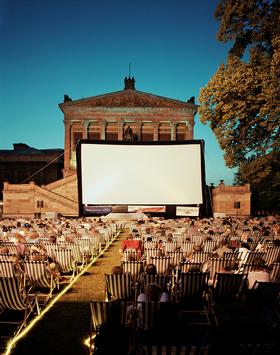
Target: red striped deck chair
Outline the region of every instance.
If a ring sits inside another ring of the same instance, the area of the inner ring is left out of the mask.
[[[132,275],[128,273],[124,274],[105,274],[105,284],[106,300],[118,299],[123,300],[130,300],[132,299],[134,295],[133,288]]]
[[[155,265],[158,274],[168,274],[170,270],[169,270],[171,263],[171,258],[169,257],[151,257],[151,263]]]
[[[264,257],[265,260],[267,265],[269,266],[274,263],[278,261],[280,256],[280,246],[272,246],[267,248],[266,255]]]
[[[271,268],[271,275],[270,273],[271,281],[274,282],[279,282],[280,280],[280,263],[273,263],[271,266],[272,270]]]
[[[19,324],[15,334],[18,334],[22,328],[26,326],[29,317],[34,311],[36,306],[37,314],[41,313],[40,312],[39,306],[37,298],[37,294],[31,295],[27,293],[25,289],[21,287],[20,281],[15,277],[0,277],[0,306],[5,309],[8,309],[14,311],[24,311],[24,317],[22,322],[17,322],[6,320],[1,319],[0,323],[9,324]]]
[[[202,346],[194,345],[141,345],[141,350],[140,350],[142,355],[207,355],[209,352],[209,345],[200,345]]]
[[[40,296],[42,296],[42,295],[46,298],[45,303],[51,298],[52,298],[52,294],[55,288],[59,289],[59,281],[58,277],[54,279],[53,274],[52,274],[47,271],[47,268],[48,262],[44,261],[24,261],[24,270],[26,274],[26,276],[29,282],[32,286],[35,286],[41,289],[48,289],[48,293],[47,294],[41,293]]]
[[[54,249],[54,257],[56,261],[59,266],[61,273],[67,274],[72,272],[71,278],[72,277],[74,277],[77,271],[77,266],[72,254],[72,250],[70,249],[66,249],[60,248],[62,249]]]

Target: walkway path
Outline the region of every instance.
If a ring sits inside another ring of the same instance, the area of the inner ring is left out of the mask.
[[[89,268],[85,274],[80,277],[71,290],[64,295],[59,300],[31,331],[26,337],[22,339],[12,351],[11,355],[62,355],[66,354],[71,355],[84,355],[89,353],[89,349],[83,344],[84,340],[89,336],[90,322],[90,313],[89,300],[105,300],[105,292],[104,273],[110,273],[113,265],[120,265],[119,247],[121,240],[125,239],[128,231],[124,231],[112,244],[109,248],[96,262],[93,266]]]

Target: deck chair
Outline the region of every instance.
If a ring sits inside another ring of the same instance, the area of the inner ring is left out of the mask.
[[[171,264],[171,257],[151,257],[151,263],[155,265],[158,274],[168,274],[169,272],[169,268]]]
[[[144,265],[143,261],[123,261],[121,264],[123,268],[124,273],[130,273],[132,276],[133,282],[134,284],[138,282],[139,280],[139,278],[144,269]]]
[[[210,253],[202,251],[203,252],[195,252],[194,251],[193,256],[192,258],[193,262],[203,263],[207,261],[210,257]]]
[[[255,263],[253,262],[257,259],[265,259],[266,252],[259,252],[256,251],[248,253],[248,258],[247,256],[246,263],[250,264],[253,263]]]
[[[266,262],[267,265],[269,266],[274,263],[279,259],[280,253],[280,246],[271,246],[273,247],[268,247],[267,250],[266,254],[264,258]]]
[[[129,272],[125,274],[105,274],[105,286],[106,300],[118,299],[123,300],[128,300],[132,299],[134,295],[133,290],[132,276]]]
[[[98,342],[98,338],[102,332],[102,327],[107,325],[111,323],[111,327],[108,329],[111,330],[116,331],[116,329],[125,329],[127,322],[127,317],[128,303],[125,301],[114,302],[98,301],[90,301],[91,320],[90,325],[91,330],[90,343],[90,354],[92,354],[94,349],[95,342]],[[112,333],[108,334],[108,340],[106,337],[105,341],[108,343],[112,342],[111,347],[117,346],[112,339]],[[113,353],[112,349],[109,349],[112,351],[109,353]],[[117,340],[122,341],[122,338]],[[100,351],[103,349],[97,349]],[[107,353],[106,351],[103,353]],[[117,349],[114,350],[117,351]]]
[[[70,249],[66,249],[60,248],[62,249],[54,249],[54,255],[55,259],[59,266],[61,273],[65,274],[70,273],[72,273],[71,278],[75,276],[77,271],[77,265],[73,257],[72,250]]]
[[[186,262],[181,262],[180,264],[180,268],[181,272],[185,273],[191,271],[202,271],[202,269],[203,263],[199,262],[193,262],[190,261]]]
[[[52,294],[55,289],[59,289],[59,281],[58,277],[54,278],[52,274],[47,271],[47,267],[48,263],[45,261],[24,261],[24,269],[27,278],[30,284],[41,289],[46,289],[49,291],[46,294],[42,293],[38,294],[38,297],[42,296],[46,298],[44,303],[47,303],[50,298],[52,298]]]
[[[208,284],[209,272],[189,272],[187,273],[181,273],[178,280],[176,297],[178,302],[182,305],[182,310],[180,316],[185,319],[185,323],[192,324],[201,324],[210,325],[210,321],[208,313],[208,309],[206,299],[206,294],[208,290]]]
[[[268,304],[269,305],[273,307],[278,301],[279,303],[280,291],[280,282],[262,282],[256,281],[254,285],[253,286],[252,290],[254,293],[254,299],[262,303]]]
[[[274,263],[270,266],[272,267],[271,272],[271,281],[274,282],[279,282],[280,280],[280,263]]]
[[[159,249],[155,248],[146,248],[145,247],[144,252],[146,259],[146,264],[150,264],[152,262],[151,257],[156,257],[158,255],[159,251]]]
[[[215,249],[217,244],[216,241],[212,240],[205,240],[203,244],[203,251],[209,253],[213,252],[214,248]]]
[[[202,346],[194,345],[165,345],[159,344],[161,345],[148,345],[145,344],[141,345],[140,353],[144,355],[156,355],[160,354],[169,355],[199,355],[207,355],[209,352],[209,345],[200,345]]]
[[[209,289],[209,307],[211,313],[214,313],[214,306],[217,304],[227,303],[237,301],[239,296],[243,290],[246,285],[247,278],[247,274],[240,274],[220,273],[216,273],[214,278],[213,287]]]
[[[19,325],[15,333],[15,335],[19,333],[22,328],[26,326],[28,318],[34,311],[36,306],[36,313],[40,315],[40,310],[37,297],[37,294],[29,295],[24,288],[21,287],[20,282],[17,277],[0,277],[0,306],[5,309],[16,311],[24,311],[24,316],[22,322],[15,322],[9,320],[5,321],[1,319],[0,323],[9,324],[19,324]]]
[[[25,276],[24,271],[19,263],[15,265],[13,261],[7,260],[0,260],[0,276],[3,277],[18,277],[22,284],[24,284],[24,280]]]
[[[169,252],[168,253],[168,257],[170,257],[171,258],[170,263],[173,266],[171,267],[175,267],[178,266],[183,259],[184,254],[183,251],[171,251]]]
[[[170,291],[170,286],[171,288],[170,282],[171,280],[169,276],[165,275],[161,275],[157,274],[155,275],[143,274],[141,286],[142,290],[144,289],[145,285],[152,283],[156,283],[157,284],[164,290]]]

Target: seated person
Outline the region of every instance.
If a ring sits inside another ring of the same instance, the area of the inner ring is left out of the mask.
[[[248,272],[248,278],[247,276],[248,284],[248,288],[251,289],[256,281],[263,282],[269,282],[270,280],[270,273],[269,273],[265,264],[265,261],[261,258],[259,258],[254,261],[254,263],[253,270]]]
[[[140,240],[134,240],[133,238],[133,234],[131,233],[130,232],[127,239],[122,241],[120,249],[120,253],[123,254],[124,251],[127,250],[136,250],[139,257],[141,258],[141,244]]]
[[[144,292],[139,294],[138,299],[137,297],[137,302],[146,302],[150,301],[157,302],[167,302],[169,301],[169,297],[167,293],[166,292],[162,292],[162,288],[158,284],[154,283],[151,283],[144,286]]]

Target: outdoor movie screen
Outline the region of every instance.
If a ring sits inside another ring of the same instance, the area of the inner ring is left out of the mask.
[[[77,150],[77,162],[79,201],[82,205],[195,205],[203,204],[204,170],[203,141],[198,140],[178,142],[151,142],[147,143],[115,142],[80,140]]]

